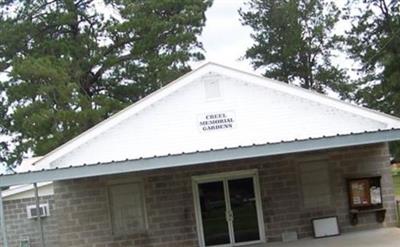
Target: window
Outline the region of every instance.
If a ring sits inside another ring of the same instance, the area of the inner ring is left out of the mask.
[[[136,183],[110,185],[109,190],[110,201],[113,235],[125,235],[145,231],[147,226],[146,220],[142,184],[138,182]]]
[[[326,160],[312,160],[314,161],[300,162],[300,172],[302,188],[303,200],[303,204],[305,208],[326,207],[330,206],[332,202],[331,184],[330,180],[329,165]]]

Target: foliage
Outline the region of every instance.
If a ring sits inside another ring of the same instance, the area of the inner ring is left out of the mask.
[[[348,10],[353,14],[349,17],[352,22],[352,28],[347,34],[347,38],[348,52],[352,59],[356,59],[361,65],[358,71],[361,78],[357,82],[359,87],[356,97],[359,103],[381,111],[400,116],[400,84],[397,82],[400,77],[400,6],[398,1],[392,1],[390,2],[382,0],[369,0],[367,1],[349,1]]]
[[[369,107],[396,116],[400,116],[400,85],[399,81],[400,75],[400,5],[398,1],[378,0],[369,0],[365,1],[357,0],[348,1],[348,17],[352,23],[352,28],[347,34],[347,51],[351,58],[356,60],[360,65],[358,72],[359,77],[356,81],[357,88],[354,100],[361,105]],[[400,150],[400,143],[394,143],[391,146],[392,155],[399,156]]]
[[[398,168],[392,167],[391,170],[392,175],[395,176],[400,176],[400,169]]]
[[[12,164],[27,152],[33,152],[36,156],[44,154],[108,117],[128,104],[136,101],[190,70],[188,61],[203,59],[201,43],[197,39],[205,23],[205,12],[213,0],[106,0],[102,1],[86,0],[0,0],[0,72],[7,73],[7,79],[1,83],[1,134],[8,135],[11,139],[1,143],[2,149],[0,154],[2,161]]]
[[[396,196],[400,196],[400,175],[393,175],[393,180],[394,184],[395,194]]]
[[[345,71],[332,64],[333,51],[340,45],[341,37],[331,34],[340,16],[340,12],[334,3],[316,0],[249,0],[247,4],[248,10],[239,10],[242,20],[242,24],[249,26],[253,29],[252,37],[254,41],[253,46],[247,50],[245,57],[250,59],[255,69],[263,68],[265,76],[287,82],[298,82],[302,87],[324,93],[328,88],[337,92],[343,97],[351,90]]]

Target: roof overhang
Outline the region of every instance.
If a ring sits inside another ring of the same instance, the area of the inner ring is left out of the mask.
[[[112,162],[53,169],[5,175],[0,176],[0,187],[41,182],[73,179],[108,175],[150,170],[176,167],[199,164],[251,158],[276,155],[337,148],[387,142],[400,140],[400,129],[390,129],[388,130],[382,130],[325,137],[274,143],[222,149],[190,153],[186,153],[164,156]]]
[[[12,187],[6,190],[2,191],[2,197],[6,199],[11,196],[12,196],[25,192],[32,190],[34,190],[34,186],[31,184],[26,184],[28,185],[23,185],[15,187]],[[52,184],[52,182],[46,182],[42,183],[40,183],[36,186],[39,188]]]

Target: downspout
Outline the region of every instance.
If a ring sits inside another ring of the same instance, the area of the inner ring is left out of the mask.
[[[36,206],[37,218],[38,226],[40,233],[41,246],[44,247],[45,247],[45,245],[44,234],[42,221],[40,213],[40,209],[39,196],[38,190],[37,183],[34,183],[35,194]]]
[[[2,243],[4,247],[8,247],[7,233],[6,228],[5,218],[4,214],[4,210],[2,194],[2,189],[0,186],[0,223],[2,234]]]

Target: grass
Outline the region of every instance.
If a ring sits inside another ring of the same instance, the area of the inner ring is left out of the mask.
[[[393,180],[394,184],[395,194],[396,196],[400,196],[400,172],[396,172],[393,176]]]
[[[393,177],[394,184],[395,194],[396,196],[400,196],[400,175],[396,175],[394,176]]]

